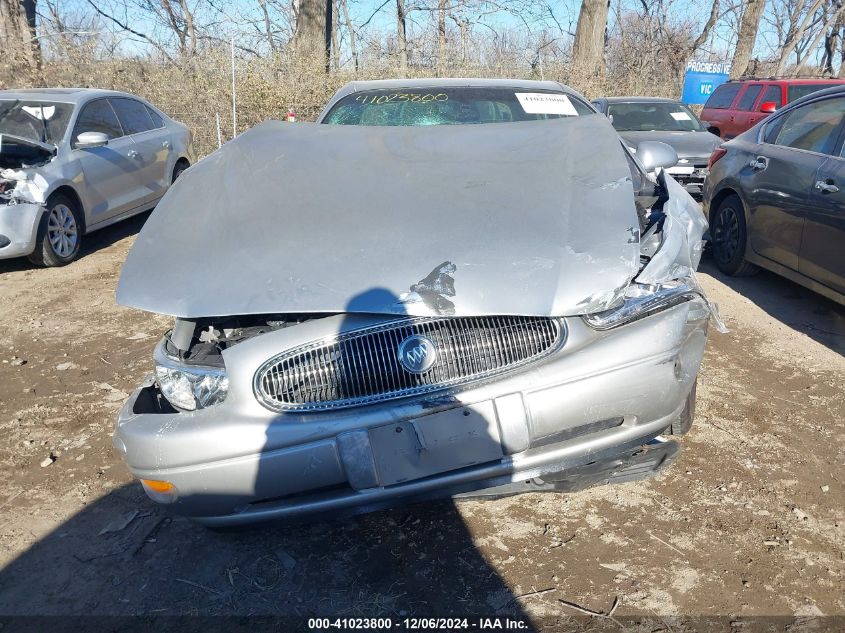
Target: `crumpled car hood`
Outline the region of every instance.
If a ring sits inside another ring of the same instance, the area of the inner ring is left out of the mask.
[[[386,128],[267,122],[249,130],[187,171],[165,196],[142,229],[124,265],[116,293],[119,304],[184,318],[273,313],[373,313],[421,316],[446,315],[516,314],[546,316],[583,314],[608,309],[636,274],[639,266],[639,228],[629,171],[615,132],[605,117],[598,115],[547,121],[486,125]]]

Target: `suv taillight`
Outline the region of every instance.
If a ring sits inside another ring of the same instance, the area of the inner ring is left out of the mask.
[[[727,154],[727,149],[720,147],[716,147],[713,151],[708,161],[708,169],[712,168],[715,163]]]

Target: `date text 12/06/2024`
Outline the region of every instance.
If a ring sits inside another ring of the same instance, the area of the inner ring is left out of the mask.
[[[324,630],[366,630],[371,631],[394,630],[418,630],[439,631],[468,630],[528,630],[529,623],[521,619],[494,617],[462,618],[428,618],[406,617],[399,620],[394,620],[390,618],[309,618],[308,623],[308,629],[313,631]]]

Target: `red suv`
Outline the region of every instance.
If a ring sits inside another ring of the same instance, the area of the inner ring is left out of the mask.
[[[829,79],[742,79],[725,83],[717,87],[706,102],[700,117],[711,132],[727,140],[737,136],[782,106],[808,94],[838,84],[845,84],[845,80]]]

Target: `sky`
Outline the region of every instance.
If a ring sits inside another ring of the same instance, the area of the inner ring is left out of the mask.
[[[527,27],[538,31],[544,28],[566,40],[571,37],[564,32],[574,32],[581,3],[577,0],[547,0],[552,13],[536,9],[518,16],[507,10],[532,2],[539,7],[540,0],[497,0],[501,10],[489,12],[483,19],[485,26],[476,27],[482,34],[488,27],[498,30],[508,29],[524,33]],[[255,29],[248,24],[262,21],[257,0],[193,0],[192,5],[211,6],[218,8],[201,17],[216,22],[215,31],[222,35],[230,31],[236,22],[239,29]],[[363,35],[377,36],[395,33],[395,0],[348,0],[351,19],[358,27],[367,22]],[[662,5],[670,7],[670,14],[675,21],[689,20],[695,24],[694,33],[698,32],[709,14],[711,0],[662,0]],[[124,11],[120,7],[132,2],[143,2],[143,0],[94,0],[102,9],[128,22],[133,29],[150,34],[156,31],[155,22],[140,11]],[[698,57],[710,61],[730,58],[733,46],[733,26],[722,20]],[[104,30],[112,32],[122,41],[119,51],[130,55],[143,52],[149,47],[141,40],[103,20]],[[772,52],[771,42],[776,41],[772,27],[765,24],[765,19],[755,47],[755,56],[765,57]],[[408,18],[409,36],[422,30],[431,30],[433,17],[428,12],[412,12]],[[60,8],[69,14],[90,14],[92,10],[87,0],[58,0]],[[640,0],[611,0],[614,8],[620,1],[624,10],[642,11]],[[612,7],[610,19],[612,29],[614,20]],[[406,0],[408,5],[416,4],[414,0]],[[275,0],[283,4],[289,0]],[[775,3],[783,0],[768,0]],[[729,4],[723,0],[722,5]]]

